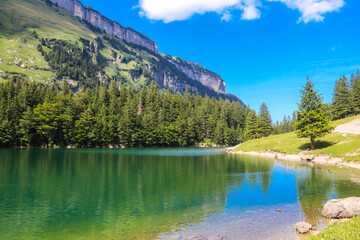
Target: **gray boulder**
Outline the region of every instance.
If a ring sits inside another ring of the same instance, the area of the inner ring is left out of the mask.
[[[337,199],[329,200],[324,206],[322,211],[322,215],[325,217],[336,218],[351,218],[360,215],[360,197],[348,197],[350,198],[342,199]]]
[[[297,231],[301,234],[304,234],[310,232],[311,228],[312,230],[312,225],[308,223],[304,222],[297,222],[295,226]]]

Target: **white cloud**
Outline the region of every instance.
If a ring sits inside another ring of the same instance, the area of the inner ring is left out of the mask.
[[[152,20],[160,20],[166,22],[178,21],[187,19],[196,14],[204,14],[207,12],[215,12],[222,15],[221,20],[226,21],[230,21],[233,15],[232,11],[241,10],[241,19],[246,20],[251,20],[260,18],[261,14],[260,9],[262,5],[267,2],[282,2],[288,7],[299,11],[302,15],[297,22],[302,22],[307,23],[311,21],[319,22],[324,20],[324,14],[338,10],[345,5],[344,0],[139,0],[140,14]]]
[[[323,15],[329,12],[337,11],[338,10],[345,5],[345,4],[344,0],[267,0],[270,1],[277,2],[281,2],[285,4],[287,6],[292,9],[296,9],[301,13],[301,17],[299,18],[298,22],[302,22],[307,23],[311,21],[319,22],[324,20],[324,16]]]
[[[165,22],[169,22],[179,20],[184,20],[189,18],[195,14],[203,14],[207,12],[222,12],[226,9],[237,5],[239,0],[140,0],[139,6],[140,4],[142,14],[148,18],[154,20],[162,20]]]
[[[246,20],[250,20],[259,19],[261,15],[260,10],[257,8],[260,4],[254,1],[244,1],[246,2],[242,5],[240,5],[240,9],[243,10],[241,17],[241,19]]]

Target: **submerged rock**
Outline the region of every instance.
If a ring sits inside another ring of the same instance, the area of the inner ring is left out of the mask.
[[[337,199],[329,200],[324,206],[322,211],[322,215],[325,217],[336,218],[351,218],[360,215],[360,197],[348,197],[350,198],[342,199]]]
[[[226,237],[221,235],[212,236],[206,237],[202,235],[194,235],[196,236],[192,236],[185,239],[188,240],[228,240],[230,239]]]
[[[196,235],[194,236],[192,236],[185,239],[187,240],[208,240],[208,238],[202,235]]]
[[[297,222],[295,226],[297,231],[301,234],[304,234],[310,232],[311,228],[312,230],[312,225],[308,223],[304,222]]]
[[[218,236],[212,236],[208,237],[208,240],[228,240],[230,239],[226,237],[221,235],[216,235]]]

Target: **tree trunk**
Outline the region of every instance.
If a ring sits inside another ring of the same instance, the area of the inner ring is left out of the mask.
[[[315,148],[315,138],[314,137],[310,137],[311,143],[311,150],[314,150]]]

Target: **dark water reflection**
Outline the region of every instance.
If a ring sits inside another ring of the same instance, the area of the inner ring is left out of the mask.
[[[266,159],[227,154],[218,149],[147,149],[125,150],[81,150],[1,149],[0,154],[0,239],[154,239],[158,238],[171,239],[181,239],[195,234],[214,235],[219,234],[228,236],[233,239],[262,239],[297,238],[292,227],[296,222],[304,219],[314,224],[320,225],[324,222],[320,215],[322,206],[327,199],[338,196],[343,197],[360,195],[359,174],[351,170],[322,169],[288,162],[276,162]],[[285,209],[283,213],[276,213],[275,208]]]

